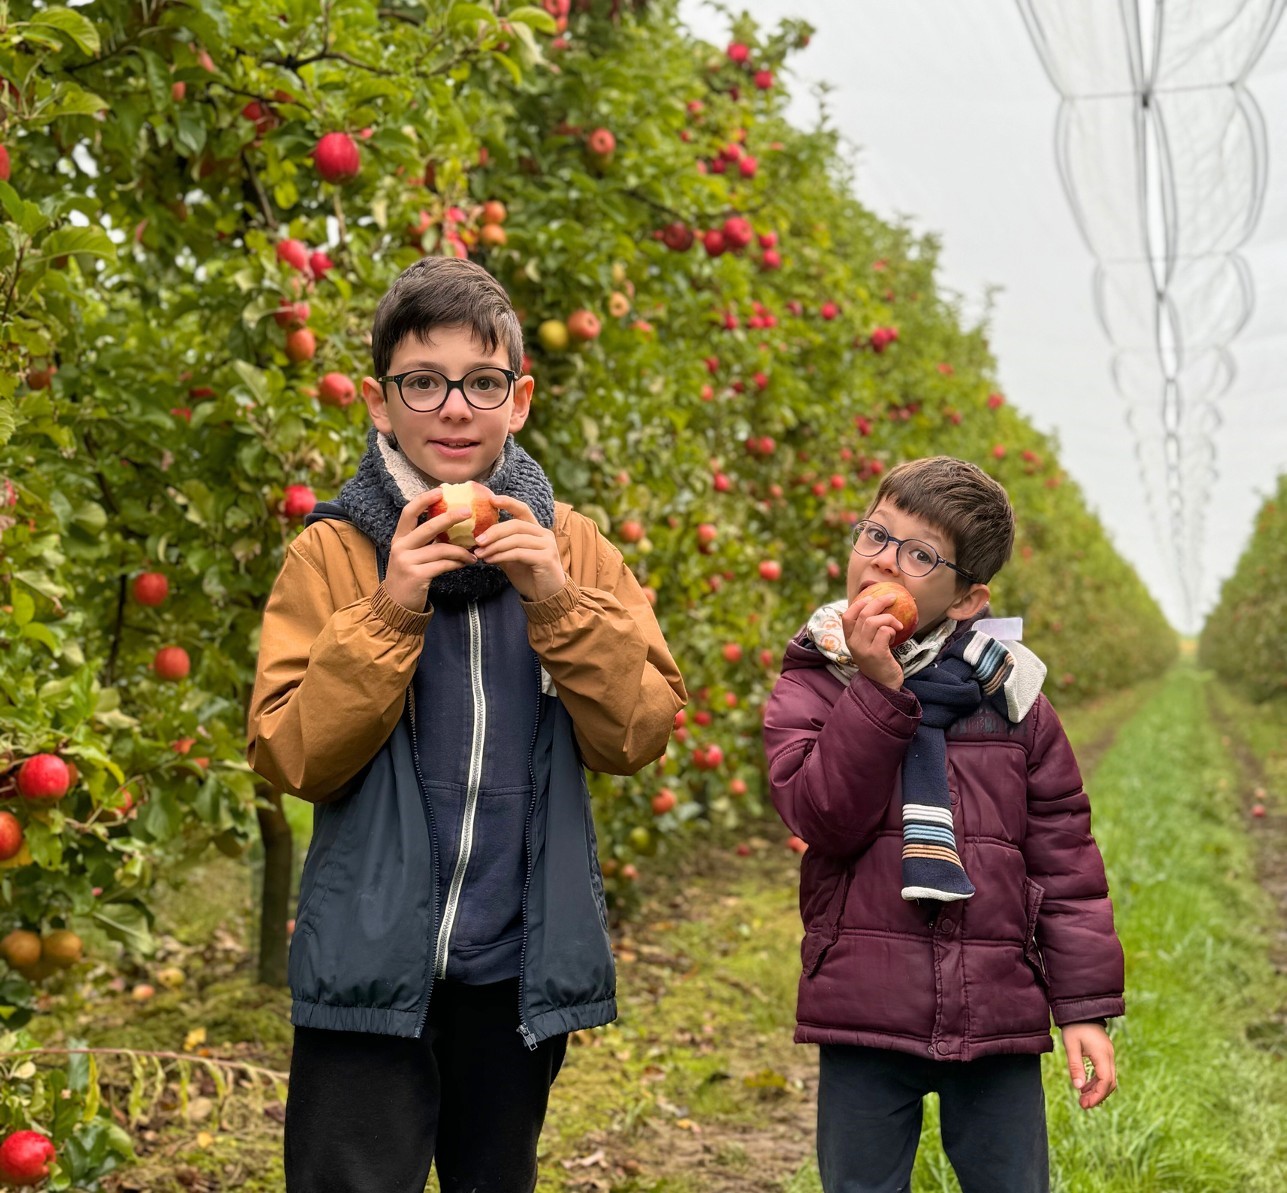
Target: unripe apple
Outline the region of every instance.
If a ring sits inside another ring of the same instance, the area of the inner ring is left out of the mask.
[[[152,607],[160,606],[166,599],[169,591],[168,579],[164,574],[156,572],[146,572],[138,575],[132,583],[132,595],[137,604]]]
[[[22,848],[23,840],[23,832],[21,824],[16,816],[10,811],[0,811],[0,861],[6,861],[17,855]]]
[[[168,681],[177,681],[186,677],[190,671],[190,659],[186,651],[180,646],[168,646],[159,650],[154,657],[153,669],[158,678]]]
[[[454,524],[436,538],[438,542],[451,543],[471,550],[476,544],[476,535],[496,525],[499,519],[498,511],[492,503],[492,490],[475,481],[458,484],[444,484],[440,486],[441,496],[427,509],[427,517],[431,519],[456,509],[470,508],[471,518]]]
[[[307,247],[300,241],[290,237],[279,242],[276,247],[276,253],[277,259],[297,270],[303,271],[308,267],[309,259]]]
[[[660,816],[672,811],[677,806],[677,797],[674,791],[668,788],[661,788],[652,799],[651,804],[652,810],[655,815]]]
[[[83,955],[83,941],[75,932],[65,929],[59,929],[49,933],[44,939],[42,946],[42,957],[47,958],[55,967],[63,969],[70,968],[79,962]]]
[[[285,345],[285,351],[288,358],[292,363],[302,363],[312,359],[316,352],[316,339],[313,332],[308,327],[300,327],[287,334]]]
[[[865,600],[890,595],[895,597],[893,604],[882,612],[891,614],[902,624],[902,629],[897,633],[892,641],[892,645],[898,645],[910,638],[917,628],[918,620],[918,610],[914,597],[903,585],[890,581],[873,584],[862,590],[859,596]]]
[[[570,343],[568,326],[560,320],[552,319],[543,322],[539,325],[537,335],[542,346],[548,352],[561,352],[566,350]]]
[[[567,331],[572,338],[582,342],[587,342],[598,337],[601,330],[601,324],[599,318],[592,312],[584,309],[580,309],[573,312],[567,320]]]
[[[42,950],[41,936],[36,932],[23,929],[16,929],[0,940],[0,955],[10,967],[21,970],[31,968],[39,962]]]
[[[347,133],[333,132],[324,135],[318,142],[313,153],[314,162],[319,173],[326,182],[343,183],[356,178],[360,171],[360,154],[356,142]]]
[[[71,773],[67,764],[57,754],[46,753],[33,756],[25,760],[19,769],[16,782],[19,794],[29,800],[59,800],[66,794],[71,784]]]
[[[316,498],[311,488],[305,485],[287,485],[284,491],[281,509],[283,515],[289,518],[301,518],[311,511],[316,504]]]
[[[138,983],[131,989],[131,997],[138,1002],[146,1002],[155,996],[155,987],[149,983]]]
[[[40,1184],[48,1177],[57,1157],[56,1149],[48,1137],[36,1131],[22,1130],[10,1134],[0,1145],[0,1180],[14,1187],[30,1187]]]
[[[322,377],[318,389],[318,399],[322,404],[344,408],[356,400],[356,388],[354,383],[347,375],[337,372],[329,372]]]

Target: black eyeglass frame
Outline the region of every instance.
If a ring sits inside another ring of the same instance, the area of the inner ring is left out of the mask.
[[[399,374],[375,378],[382,387],[391,382],[395,383],[399,397],[408,410],[418,413],[431,413],[441,408],[449,398],[454,389],[459,389],[465,401],[474,410],[493,410],[503,405],[513,393],[519,374],[509,369],[494,364],[471,369],[459,379],[452,379],[439,370],[420,368],[405,371]],[[441,401],[435,405],[427,408],[412,405],[406,398],[402,386],[404,378],[421,373],[431,373],[442,378],[446,385],[446,390]],[[503,398],[491,406],[481,406],[470,399],[464,384],[473,374],[484,371],[500,373],[507,379],[507,388]]]
[[[931,544],[919,539],[901,539],[891,535],[883,525],[870,519],[864,519],[856,523],[851,533],[851,547],[854,552],[866,558],[874,558],[880,555],[889,544],[893,543],[896,548],[896,559],[901,553],[903,545],[907,543],[918,543],[934,554],[935,562],[930,569],[915,578],[921,578],[931,575],[940,565],[948,567],[970,583],[983,583],[981,581],[942,556]],[[885,541],[877,551],[869,553],[858,551],[858,543],[864,527],[877,527],[885,536]],[[914,575],[900,563],[898,567],[909,575]]]

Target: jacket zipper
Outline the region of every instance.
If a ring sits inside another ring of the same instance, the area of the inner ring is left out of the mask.
[[[528,894],[532,878],[533,864],[531,837],[531,827],[537,800],[536,780],[534,770],[534,752],[541,716],[543,693],[540,658],[534,655],[537,690],[537,715],[534,721],[528,756],[529,779],[532,786],[532,794],[525,825],[524,839],[527,865],[522,898],[522,928],[519,981],[519,1025],[517,1030],[529,1051],[536,1051],[537,1041],[533,1033],[524,1020],[526,955],[528,939]]]
[[[486,702],[483,688],[481,626],[477,602],[468,605],[470,640],[470,669],[473,700],[473,728],[465,808],[457,857],[438,933],[434,976],[440,979],[446,976],[449,940],[457,913],[472,849],[473,831],[481,777],[486,727]]]
[[[431,802],[429,799],[420,766],[416,725],[416,712],[413,686],[408,685],[407,698],[409,713],[409,724],[412,743],[413,763],[427,815],[431,849],[436,861],[437,847],[437,836]],[[420,1038],[426,1025],[432,991],[432,979],[414,1033],[414,1038]],[[438,887],[436,879],[433,885],[432,898],[433,915],[431,921],[431,926],[438,923],[439,914]],[[427,943],[431,951],[434,947],[431,939]],[[438,873],[436,864],[433,873]]]

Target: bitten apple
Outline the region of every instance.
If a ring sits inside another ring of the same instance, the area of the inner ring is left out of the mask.
[[[895,598],[894,603],[882,612],[891,614],[901,623],[902,628],[895,636],[890,645],[898,645],[910,638],[917,628],[918,620],[918,610],[914,597],[904,586],[894,582],[879,582],[868,587],[860,594],[863,601],[892,594]]]
[[[498,512],[491,502],[492,493],[487,487],[475,481],[456,484],[442,484],[440,497],[428,508],[427,517],[431,519],[446,513],[450,510],[468,507],[471,511],[471,517],[454,524],[436,538],[440,542],[448,542],[471,550],[476,544],[476,536],[496,524],[498,520]]]

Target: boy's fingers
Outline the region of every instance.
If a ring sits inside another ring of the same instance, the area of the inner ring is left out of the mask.
[[[433,502],[437,500],[441,493],[441,489],[436,487],[410,499],[402,509],[393,537],[398,538],[414,529],[418,522],[421,515],[425,513]]]
[[[515,518],[524,521],[539,524],[533,512],[526,503],[507,495],[493,493],[490,500],[495,508],[508,512]]]

